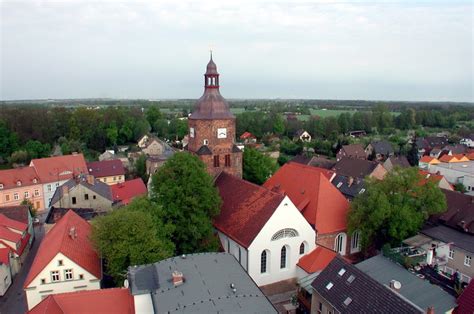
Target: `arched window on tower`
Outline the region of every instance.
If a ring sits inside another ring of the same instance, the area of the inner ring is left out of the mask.
[[[335,240],[335,248],[334,250],[341,255],[345,255],[346,251],[346,235],[345,233],[342,233],[338,234]]]
[[[283,246],[281,250],[280,263],[280,268],[283,269],[287,267],[287,247],[285,246]]]
[[[267,251],[265,250],[263,250],[261,254],[261,273],[266,273],[267,271]]]
[[[290,228],[284,228],[286,229],[282,229],[277,232],[272,236],[271,241],[273,241],[285,238],[297,237],[299,236],[299,232],[298,234],[297,230]]]
[[[357,230],[352,234],[351,241],[351,253],[359,252],[360,250],[360,232],[361,231]]]
[[[299,254],[301,255],[305,254],[306,249],[306,245],[305,242],[302,242],[299,249]]]

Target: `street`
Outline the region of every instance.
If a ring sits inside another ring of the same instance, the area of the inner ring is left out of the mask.
[[[25,294],[23,290],[23,285],[29,270],[36,255],[39,246],[42,240],[44,235],[44,231],[43,224],[35,225],[35,239],[29,252],[24,264],[19,273],[15,277],[12,284],[4,296],[0,298],[0,314],[24,314],[27,310],[27,306]]]

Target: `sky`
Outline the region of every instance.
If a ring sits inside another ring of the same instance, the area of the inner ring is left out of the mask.
[[[474,1],[335,1],[260,1],[256,0],[220,1],[175,0],[141,1],[78,1],[0,0],[0,100],[34,99],[115,98],[164,99],[199,98],[203,90],[203,76],[211,48],[220,74],[221,93],[228,99],[265,98],[396,100],[417,101],[474,101],[473,60]]]

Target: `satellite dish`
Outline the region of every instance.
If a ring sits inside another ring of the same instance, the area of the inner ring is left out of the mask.
[[[123,284],[125,288],[129,288],[129,283],[128,279],[125,279],[124,282],[124,284]]]

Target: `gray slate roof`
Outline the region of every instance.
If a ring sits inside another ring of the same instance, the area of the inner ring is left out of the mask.
[[[132,295],[152,294],[155,309],[155,313],[265,313],[276,313],[276,310],[232,255],[225,253],[201,253],[188,255],[184,258],[180,257],[173,257],[150,265],[136,266],[129,267],[128,278]],[[174,287],[171,281],[171,273],[176,270],[182,272],[184,277],[184,284]],[[230,286],[233,282],[237,291],[233,292]]]
[[[388,154],[393,154],[394,151],[392,145],[387,141],[383,140],[381,141],[376,141],[371,143],[372,146],[377,154],[382,154],[386,156],[390,155]]]
[[[353,182],[349,185],[351,178],[346,176],[340,175],[336,175],[331,182],[343,195],[347,198],[351,200],[361,193],[362,189],[364,189],[364,180],[359,178],[352,178]]]
[[[76,186],[80,184],[86,187],[90,190],[98,194],[111,201],[113,201],[112,193],[110,188],[111,187],[104,183],[99,180],[95,179],[95,183],[92,185],[87,182],[86,177],[88,175],[79,175],[77,178],[73,178],[64,183],[64,184],[56,189],[54,194],[50,202],[50,205],[54,204],[58,201],[63,197],[63,191],[62,186],[68,186],[69,190],[72,190]]]
[[[400,294],[421,308],[426,310],[428,307],[433,306],[436,313],[444,313],[452,309],[456,306],[456,299],[448,293],[438,286],[432,284],[427,280],[418,278],[417,276],[411,273],[401,266],[393,262],[382,255],[377,255],[356,265],[356,267],[383,285],[389,286],[391,280],[398,280],[401,284]]]
[[[422,309],[416,306],[393,291],[388,287],[381,284],[354,266],[346,262],[339,255],[326,267],[312,283],[312,287],[326,300],[341,313],[425,313]],[[344,305],[347,298],[351,299],[350,304]],[[340,276],[339,274],[342,268],[346,271]],[[352,282],[347,281],[352,275],[354,278]],[[329,283],[332,283],[332,287],[327,289]]]
[[[462,249],[468,252],[474,253],[474,235],[468,234],[443,225],[440,225],[435,227],[422,230],[421,233],[422,233],[432,238],[442,241],[446,243],[453,243],[457,247]]]

